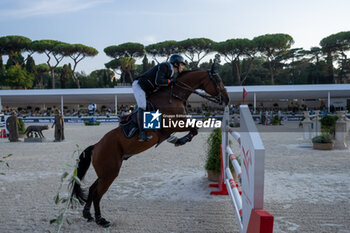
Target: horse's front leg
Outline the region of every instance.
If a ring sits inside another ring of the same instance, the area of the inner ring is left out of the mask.
[[[178,138],[174,136],[169,137],[167,141],[170,143],[172,143],[176,146],[180,146],[186,144],[186,143],[191,141],[193,137],[197,135],[198,133],[198,129],[196,128],[190,128],[190,132],[186,135],[180,138]],[[187,131],[189,129],[187,129],[183,131]],[[177,132],[179,132],[178,130]]]

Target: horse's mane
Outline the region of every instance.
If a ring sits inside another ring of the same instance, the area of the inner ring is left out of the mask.
[[[201,71],[205,71],[205,69],[197,68],[195,69],[193,69],[182,71],[177,78],[180,78],[184,76],[189,73]]]

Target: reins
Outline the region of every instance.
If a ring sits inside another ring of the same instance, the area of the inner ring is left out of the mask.
[[[210,79],[211,80],[213,81],[217,92],[217,96],[213,96],[201,93],[187,84],[183,82],[177,80],[175,83],[175,85],[182,89],[190,92],[210,101],[215,103],[220,104],[222,103],[222,97],[218,88],[217,82],[212,78],[212,76],[211,72],[208,71]],[[173,94],[172,95],[173,97],[186,101],[185,99],[177,95]],[[179,85],[180,84],[182,85]]]

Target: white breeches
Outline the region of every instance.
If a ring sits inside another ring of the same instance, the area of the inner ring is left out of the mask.
[[[144,109],[145,111],[146,107],[146,95],[142,88],[139,86],[138,81],[139,80],[135,80],[132,84],[132,88],[134,93],[134,96],[136,100],[138,107]]]

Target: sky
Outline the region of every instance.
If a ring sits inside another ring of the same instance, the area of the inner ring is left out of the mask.
[[[338,32],[350,30],[350,0],[342,0],[237,0],[140,0],[0,0],[0,36],[15,35],[25,36],[32,40],[52,39],[74,44],[78,43],[93,47],[99,51],[98,56],[86,58],[78,64],[77,71],[83,71],[87,74],[97,69],[103,69],[105,64],[111,60],[102,50],[108,46],[117,45],[128,42],[135,42],[147,45],[167,40],[175,40],[179,41],[190,38],[205,37],[218,42],[234,38],[246,38],[251,39],[260,35],[276,33],[285,33],[291,35],[295,42],[292,48],[300,48],[309,49],[314,46],[319,46],[319,42],[325,37]],[[35,54],[34,58],[37,64],[46,62],[45,55]],[[71,61],[64,58],[62,65]]]

